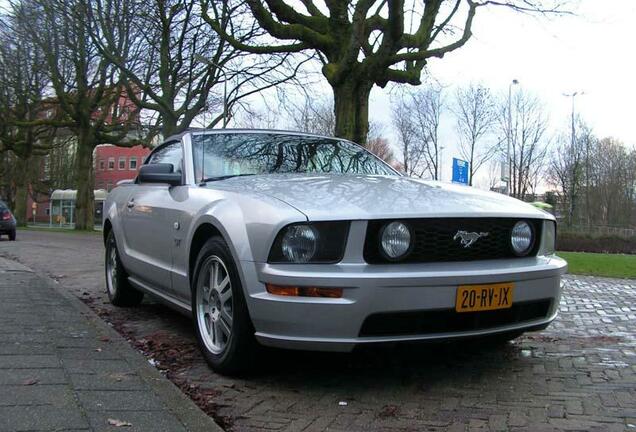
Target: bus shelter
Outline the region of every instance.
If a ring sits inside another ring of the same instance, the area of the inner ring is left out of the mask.
[[[50,214],[50,226],[73,227],[75,222],[75,205],[77,197],[77,190],[65,189],[67,190],[56,190],[52,192],[49,203],[50,207],[49,216]],[[108,193],[105,189],[94,190],[95,202],[95,213],[94,217],[96,225],[101,225],[103,217],[103,205]]]

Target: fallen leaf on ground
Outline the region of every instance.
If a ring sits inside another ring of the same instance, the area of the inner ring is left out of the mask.
[[[108,422],[109,425],[117,427],[131,427],[132,425],[133,424],[129,422],[116,419],[109,418],[107,422]]]
[[[129,379],[127,378],[133,374],[127,373],[111,373],[113,374],[109,374],[109,378],[113,379],[118,382],[121,382],[122,380]]]
[[[28,379],[24,381],[23,380],[22,385],[27,386],[33,385],[39,382],[38,381],[37,379]]]
[[[397,414],[399,410],[399,407],[395,405],[385,405],[380,411],[378,415],[382,418],[396,417]]]
[[[110,340],[110,338],[106,336],[103,336],[99,337],[99,340],[103,342],[109,342]]]

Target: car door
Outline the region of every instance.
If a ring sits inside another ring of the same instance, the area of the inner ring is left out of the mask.
[[[162,183],[138,183],[128,198],[123,219],[123,228],[129,246],[130,263],[127,269],[132,276],[137,278],[166,294],[173,295],[171,279],[172,265],[172,251],[175,244],[175,231],[179,230],[178,221],[176,214],[180,203],[174,197],[182,197],[188,186],[172,186]],[[180,141],[172,141],[164,144],[154,150],[147,160],[146,164],[163,163],[171,163],[175,171],[183,173],[183,149]]]

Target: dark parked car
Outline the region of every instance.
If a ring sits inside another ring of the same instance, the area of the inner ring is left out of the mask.
[[[4,202],[0,201],[0,235],[7,235],[12,242],[16,239],[16,222],[15,218],[8,207]]]

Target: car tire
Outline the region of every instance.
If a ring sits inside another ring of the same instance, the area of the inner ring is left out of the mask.
[[[14,229],[8,234],[10,242],[11,241],[15,241],[16,239],[16,230]]]
[[[106,242],[105,265],[106,286],[109,299],[113,305],[121,307],[127,307],[139,305],[143,299],[144,293],[132,287],[128,280],[128,276],[121,262],[119,255],[113,230],[108,235]]]
[[[229,249],[223,238],[216,236],[208,240],[203,246],[198,255],[192,279],[192,311],[197,339],[203,356],[212,369],[221,374],[234,375],[249,371],[259,346],[254,337],[254,328],[251,321],[238,271]]]

